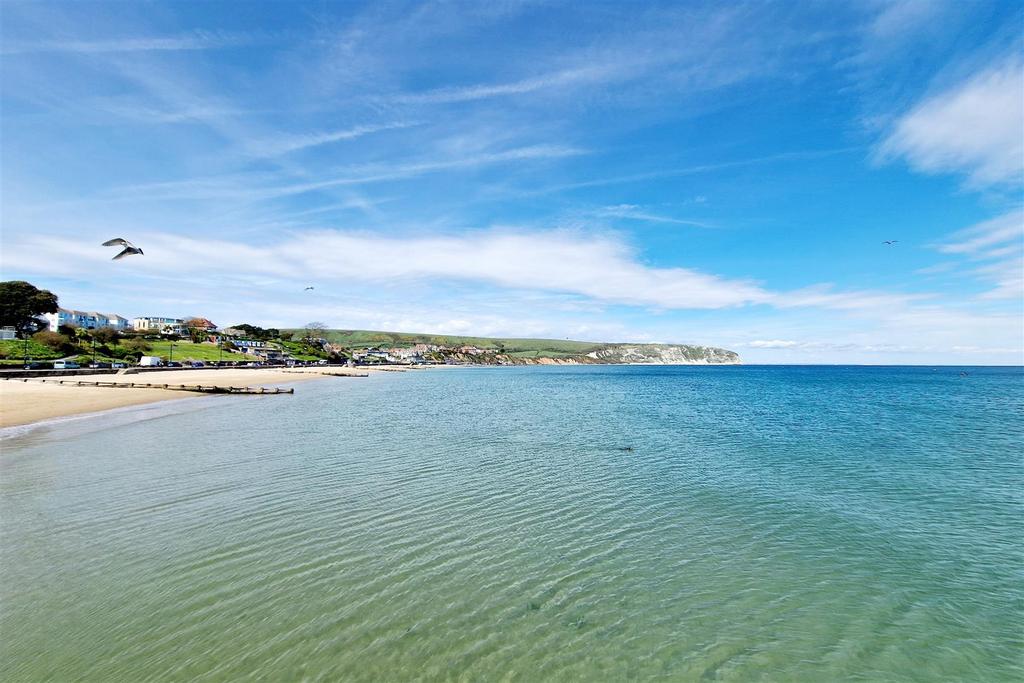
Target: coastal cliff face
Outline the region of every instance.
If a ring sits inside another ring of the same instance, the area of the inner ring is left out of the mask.
[[[631,345],[617,344],[588,353],[587,356],[604,363],[649,364],[670,364],[674,365],[693,364],[740,364],[739,355],[732,351],[715,347],[684,345],[654,344]]]
[[[741,360],[736,352],[720,348],[688,345],[648,344],[613,344],[584,354],[553,357],[524,357],[505,354],[488,354],[487,357],[473,356],[458,357],[458,361],[479,364],[527,365],[627,364],[683,365],[740,364]]]
[[[741,364],[741,358],[733,351],[716,347],[680,344],[611,343],[576,341],[565,339],[491,338],[361,330],[325,330],[324,339],[336,353],[346,355],[359,349],[373,350],[375,354],[394,351],[399,359],[411,359],[410,351],[417,359],[428,362],[485,365],[568,365],[601,364],[700,365]]]

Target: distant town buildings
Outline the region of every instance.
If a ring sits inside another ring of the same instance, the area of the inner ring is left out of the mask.
[[[115,314],[105,314],[94,311],[81,311],[72,309],[58,308],[57,313],[47,313],[43,315],[49,330],[55,332],[62,326],[72,326],[87,329],[97,329],[107,327],[119,330],[131,329],[132,325],[130,320]]]

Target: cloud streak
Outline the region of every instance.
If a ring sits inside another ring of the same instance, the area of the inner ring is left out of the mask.
[[[938,250],[945,253],[964,256],[976,261],[982,261],[986,263],[972,271],[982,281],[995,284],[995,288],[981,295],[985,299],[1024,299],[1024,209],[1017,209],[1001,216],[985,221],[951,235],[948,242],[937,246]]]
[[[406,179],[434,172],[468,169],[506,163],[558,159],[587,154],[586,150],[568,146],[540,144],[450,158],[383,165],[375,165],[352,169],[351,173],[303,183],[287,182],[267,183],[265,176],[220,177],[125,186],[111,191],[110,196],[122,196],[127,199],[145,197],[156,199],[246,199],[254,201],[302,194],[332,188]]]
[[[0,54],[13,55],[40,53],[71,53],[85,55],[115,53],[194,51],[221,49],[250,45],[258,42],[250,35],[223,32],[195,31],[175,36],[156,37],[130,37],[90,40],[50,40],[30,42],[7,41],[0,50]]]
[[[961,84],[926,99],[899,120],[879,150],[883,158],[904,157],[914,169],[929,173],[952,172],[966,173],[972,186],[982,186],[1004,183],[1020,184],[1024,178],[1024,63],[1016,56],[992,65]]]
[[[375,133],[407,128],[418,125],[414,123],[397,122],[391,123],[355,126],[351,128],[326,132],[297,135],[278,135],[271,138],[252,141],[246,144],[246,151],[253,156],[262,157],[272,157],[291,153],[338,142],[357,139]]]
[[[606,64],[559,71],[509,83],[481,84],[466,86],[445,87],[418,93],[407,93],[393,96],[391,100],[397,103],[410,104],[442,104],[466,102],[497,97],[521,95],[541,90],[590,83],[599,83],[625,72],[621,65]]]
[[[707,223],[698,221],[681,219],[656,214],[645,211],[637,205],[627,204],[603,207],[595,212],[595,216],[619,218],[648,222],[692,226],[706,228],[712,227]]]

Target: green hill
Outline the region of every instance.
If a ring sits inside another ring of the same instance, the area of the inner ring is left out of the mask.
[[[498,354],[513,362],[531,362],[543,359],[583,363],[611,363],[726,364],[739,362],[739,356],[734,352],[714,347],[658,344],[604,343],[567,340],[520,338],[498,338],[361,330],[326,330],[323,336],[330,342],[349,349],[373,347],[394,348],[408,347],[419,343],[450,347],[471,346]],[[301,336],[304,330],[290,330]]]
[[[406,347],[421,343],[452,347],[457,346],[473,346],[487,350],[503,350],[509,354],[537,354],[551,357],[583,354],[606,347],[607,344],[566,340],[506,338],[497,338],[360,330],[327,330],[323,336],[330,342],[348,348],[362,348],[374,346],[395,347]],[[304,330],[289,330],[301,335]]]

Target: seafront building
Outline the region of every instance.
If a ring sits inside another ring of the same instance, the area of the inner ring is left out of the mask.
[[[137,331],[145,331],[166,334],[188,335],[188,330],[183,319],[160,317],[139,317],[132,320],[132,328]]]
[[[97,329],[107,327],[119,330],[127,330],[132,328],[132,323],[125,317],[114,314],[105,314],[94,311],[81,311],[73,309],[58,308],[57,313],[47,313],[43,315],[50,331],[57,332],[59,327],[68,325],[87,329]]]
[[[191,328],[198,330],[205,333],[209,333],[214,331],[217,329],[217,325],[208,319],[195,317],[187,319],[186,320]]]

